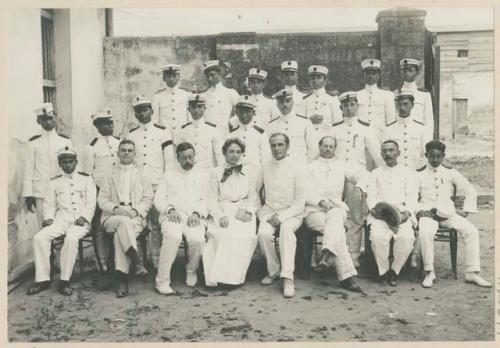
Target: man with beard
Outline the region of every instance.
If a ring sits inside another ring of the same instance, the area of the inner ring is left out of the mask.
[[[155,285],[156,291],[167,296],[175,292],[170,286],[171,278],[171,267],[176,257],[178,249],[184,235],[188,245],[188,258],[186,266],[186,285],[194,288],[198,279],[196,273],[205,243],[205,236],[208,213],[206,199],[208,185],[207,172],[197,167],[195,157],[195,149],[192,144],[184,142],[176,145],[176,155],[180,166],[167,172],[155,195],[154,202],[155,207],[160,213],[160,220],[163,239],[161,245],[160,257]]]

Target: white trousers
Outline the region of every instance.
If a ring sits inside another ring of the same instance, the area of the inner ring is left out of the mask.
[[[333,208],[326,212],[315,212],[311,213],[305,218],[305,222],[308,228],[323,233],[322,250],[327,249],[335,255],[335,266],[338,278],[341,281],[358,274],[353,264],[353,262],[348,250],[344,225],[345,220],[347,216],[345,209],[339,208]]]
[[[368,208],[364,199],[361,204],[356,204],[353,199],[355,189],[355,184],[349,181],[346,181],[345,188],[345,201],[349,208],[348,218],[346,222],[347,230],[347,240],[349,251],[353,260],[358,259],[360,255],[363,235],[362,230],[364,220],[368,212]]]
[[[63,235],[65,236],[64,243],[61,249],[60,258],[61,272],[60,279],[66,281],[70,280],[78,253],[78,241],[88,233],[91,226],[87,223],[83,226],[74,225],[74,221],[68,221],[56,219],[52,224],[43,228],[33,236],[33,248],[36,272],[35,279],[36,282],[50,281],[50,253],[52,240]]]
[[[466,265],[465,272],[479,272],[480,270],[479,231],[469,220],[457,214],[456,214],[450,218],[439,223],[431,218],[425,217],[420,218],[419,223],[419,235],[418,237],[425,271],[434,271],[434,237],[439,226],[453,228],[457,230],[460,236],[464,239],[465,249],[465,263]]]
[[[130,262],[129,258],[126,254],[127,250],[131,247],[137,250],[137,244],[136,239],[143,229],[143,219],[140,217],[131,218],[126,216],[111,216],[105,220],[103,224],[103,228],[106,233],[114,233],[114,238],[113,242],[114,246],[115,269],[126,274],[129,274]]]
[[[393,255],[394,259],[390,268],[398,275],[412,251],[415,238],[412,223],[408,220],[399,226],[396,234],[389,227],[385,221],[373,218],[370,214],[367,222],[370,226],[370,239],[372,248],[379,271],[379,275],[385,274],[389,269],[390,240],[394,238],[393,251]]]
[[[181,243],[183,234],[185,236],[188,246],[188,258],[185,271],[193,273],[197,271],[205,243],[206,220],[200,218],[200,226],[194,227],[188,227],[186,223],[188,216],[183,216],[181,223],[175,223],[168,221],[168,217],[164,219],[161,224],[162,242],[159,256],[158,271],[156,278],[156,286],[159,287],[163,285],[170,285],[171,277],[171,267],[177,255],[178,250]]]
[[[281,270],[280,277],[294,280],[293,276],[295,264],[296,240],[295,233],[301,225],[303,219],[300,217],[294,217],[282,222],[279,227],[279,250],[281,258]],[[272,215],[263,216],[258,229],[258,239],[259,245],[265,256],[267,265],[267,271],[269,276],[275,275],[280,270],[280,262],[274,246],[274,234],[276,229],[265,220]]]

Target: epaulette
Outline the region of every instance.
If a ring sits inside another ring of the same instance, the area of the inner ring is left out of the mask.
[[[163,126],[158,124],[153,124],[153,126],[163,130],[167,129]]]
[[[305,116],[298,114],[295,115],[297,116],[304,119],[308,120],[309,119]]]
[[[417,171],[421,172],[422,171],[428,166],[424,165],[423,167],[417,169]]]
[[[330,92],[328,91],[325,93],[331,96],[335,96],[334,97],[338,95],[338,93],[334,92]]]
[[[60,134],[58,133],[59,136],[64,138],[67,139],[71,139],[69,137],[63,134]]]
[[[264,95],[265,98],[273,100],[272,99],[272,98],[268,96]]]
[[[92,146],[93,146],[97,143],[98,139],[97,137],[95,138],[91,141],[89,145]]]
[[[166,88],[161,88],[163,89],[159,89],[159,90],[155,92],[155,94],[158,93],[162,92],[166,90]]]
[[[369,123],[358,119],[358,123],[365,126],[370,126],[370,124]]]
[[[89,176],[90,175],[84,172],[78,172],[78,174],[85,176]]]
[[[256,125],[255,125],[252,127],[258,131],[258,132],[262,134],[263,132],[264,134],[264,129],[263,129]]]
[[[313,94],[313,92],[311,92],[307,94],[301,99],[305,99]]]
[[[42,136],[40,135],[42,134],[37,134],[39,135],[35,135],[30,138],[29,137],[29,141],[32,141],[37,139]]]
[[[208,126],[216,127],[216,125],[210,122],[205,121],[205,124],[210,125]]]
[[[162,150],[166,147],[170,145],[173,145],[173,141],[172,140],[168,140],[166,141],[161,144]]]
[[[441,167],[442,165],[443,167],[448,169],[452,169],[453,168],[448,165],[444,165],[446,164],[441,163]]]
[[[62,177],[62,174],[58,174],[60,175],[57,175],[51,178],[50,181],[57,179],[57,178]]]
[[[181,90],[183,90],[187,92],[191,92],[191,91],[185,88],[181,87],[178,88]]]
[[[397,120],[394,120],[394,121],[386,125],[386,127],[393,125],[397,123]]]
[[[342,120],[336,123],[334,123],[333,122],[332,127],[337,126],[345,122],[343,121],[345,120]]]
[[[191,124],[193,122],[189,122],[181,126],[181,130],[182,129]]]
[[[113,135],[113,136],[116,140],[120,140],[120,138],[116,136]]]
[[[430,92],[430,91],[424,88],[417,88],[418,91],[425,92]]]
[[[275,118],[268,122],[271,123],[279,119],[281,117],[277,117]]]
[[[233,125],[229,124],[229,131],[230,133],[236,131],[238,128],[239,130],[239,125],[235,127]]]
[[[140,127],[138,126],[134,128],[133,128],[128,132],[131,133],[138,129]]]
[[[424,125],[424,123],[420,121],[413,119],[414,122],[420,124],[420,125]]]

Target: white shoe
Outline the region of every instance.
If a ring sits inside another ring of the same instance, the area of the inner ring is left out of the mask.
[[[285,298],[290,298],[294,296],[295,295],[294,282],[292,279],[283,278],[283,294]]]
[[[279,269],[277,273],[272,276],[266,276],[261,280],[261,284],[264,285],[269,285],[273,283],[273,282],[279,277],[280,273]]]
[[[189,287],[193,287],[196,285],[198,278],[197,280],[197,276],[196,272],[188,272],[190,271],[186,272],[186,285]]]
[[[157,291],[161,294],[165,295],[169,295],[175,293],[175,292],[169,285],[165,285],[159,286],[158,285],[155,287]]]
[[[429,288],[433,286],[433,282],[435,278],[435,274],[434,271],[430,271],[429,273],[428,271],[422,283],[422,286],[425,288]]]
[[[482,278],[479,274],[480,273],[473,272],[469,272],[465,274],[465,281],[469,283],[473,283],[481,287],[491,287],[492,285],[491,283]]]

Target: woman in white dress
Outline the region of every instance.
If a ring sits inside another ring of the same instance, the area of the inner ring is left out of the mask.
[[[226,164],[213,169],[210,179],[208,198],[209,206],[209,212],[211,216],[207,231],[208,240],[203,253],[203,262],[206,282],[206,286],[215,286],[219,283],[234,285],[244,284],[246,274],[257,243],[256,226],[257,193],[255,185],[256,171],[254,167],[239,163],[240,159],[245,150],[245,144],[238,138],[229,138],[223,145],[222,150],[226,160]]]

